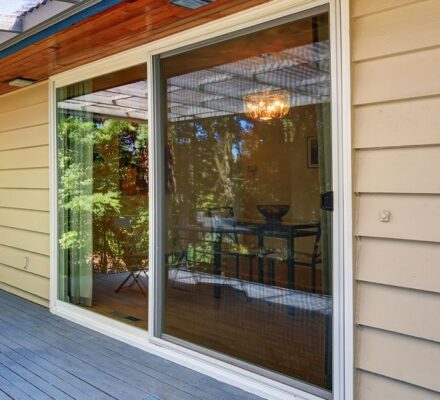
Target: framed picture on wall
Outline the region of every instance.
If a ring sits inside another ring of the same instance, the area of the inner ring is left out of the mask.
[[[317,136],[307,137],[307,167],[310,168],[315,168],[319,167],[318,139]]]

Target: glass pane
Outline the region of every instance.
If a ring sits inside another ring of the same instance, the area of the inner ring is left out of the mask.
[[[58,190],[59,280],[59,299],[81,306],[109,317],[146,329],[147,325],[148,259],[148,222],[149,216],[148,193],[148,135],[146,66],[141,65],[68,86],[57,90]]]
[[[315,386],[314,392],[327,392],[332,390],[332,343],[331,334],[332,312],[332,188],[330,98],[330,55],[328,14],[321,14],[162,59],[163,95],[166,99],[165,121],[166,195],[166,273],[163,333],[165,338],[202,351],[215,351],[218,357],[293,384],[292,378]]]

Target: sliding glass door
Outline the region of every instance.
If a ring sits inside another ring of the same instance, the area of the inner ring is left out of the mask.
[[[286,382],[313,385],[316,393],[327,397],[332,388],[332,180],[330,104],[330,52],[328,14],[319,15],[252,32],[169,56],[165,55],[160,59],[164,155],[164,244],[162,337],[171,341]]]
[[[59,299],[141,328],[147,329],[147,303],[149,266],[148,259],[148,229],[149,211],[148,188],[148,138],[146,65],[140,65],[57,89],[58,192]]]
[[[330,41],[328,12],[302,18],[287,18],[195,46],[152,57],[151,75],[152,137],[149,132],[146,63],[57,88],[58,299],[144,330],[148,329],[148,298],[152,299],[151,335],[187,348],[326,398],[332,397],[333,251],[333,163],[332,159]],[[154,233],[149,237],[150,203]],[[149,282],[151,268],[155,282]]]

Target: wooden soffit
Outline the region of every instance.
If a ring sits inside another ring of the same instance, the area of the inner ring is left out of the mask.
[[[126,0],[119,4],[35,43],[0,60],[0,95],[17,89],[10,86],[6,83],[17,77],[22,77],[40,82],[46,80],[50,76],[120,52],[179,32],[232,14],[269,1],[270,0],[218,0],[196,10],[190,10],[169,4],[169,0]]]

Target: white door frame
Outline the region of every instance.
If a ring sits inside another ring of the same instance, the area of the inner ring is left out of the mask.
[[[304,391],[278,382],[246,370],[166,341],[155,336],[155,312],[160,311],[154,298],[159,298],[160,292],[155,283],[154,268],[151,269],[149,300],[149,326],[154,328],[147,332],[58,300],[57,229],[57,162],[56,139],[56,89],[73,83],[138,64],[148,63],[148,78],[152,76],[152,56],[237,31],[324,5],[329,5],[330,18],[332,107],[333,163],[333,182],[335,201],[334,226],[334,265],[333,296],[334,304],[333,327],[333,398],[339,400],[352,400],[354,391],[353,338],[353,278],[352,217],[352,154],[351,131],[351,81],[349,15],[349,0],[274,0],[267,3],[118,54],[51,77],[49,84],[50,160],[51,271],[50,298],[50,308],[53,313],[100,332],[248,391],[269,399],[295,399],[316,400],[321,399]],[[160,154],[161,144],[153,133],[150,140],[150,210],[158,210],[160,214],[150,213],[150,232],[154,232],[160,220],[161,207],[154,182],[162,179],[156,154]],[[150,259],[153,265],[162,258],[159,250],[162,244],[154,234],[150,236]],[[149,78],[149,121],[154,133],[156,123],[152,111],[155,106],[152,94],[155,90],[153,80]]]

